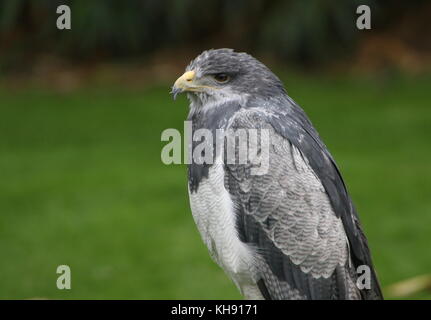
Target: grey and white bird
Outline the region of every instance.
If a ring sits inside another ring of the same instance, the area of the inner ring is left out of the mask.
[[[267,172],[256,174],[252,170],[256,164],[251,158],[244,162],[237,161],[227,161],[226,142],[238,139],[227,134],[221,152],[213,141],[210,145],[212,161],[208,161],[208,148],[198,149],[202,156],[200,162],[194,158],[188,169],[188,187],[192,214],[204,242],[208,248],[211,256],[233,281],[246,299],[383,299],[376,274],[372,264],[369,248],[356,211],[334,160],[305,113],[287,94],[281,81],[264,65],[248,54],[236,52],[231,49],[217,49],[203,52],[188,65],[185,72],[175,83],[172,90],[174,96],[185,91],[190,101],[189,120],[192,124],[192,134],[201,129],[214,133],[219,129],[229,132],[254,129],[260,132],[259,141],[263,141],[263,128],[268,134],[268,148],[259,148],[257,155],[268,157]],[[190,146],[192,156],[203,140],[194,139]],[[360,275],[367,277],[368,285],[358,286]],[[235,160],[242,151],[235,146]],[[246,136],[249,144],[252,136]],[[369,270],[363,274],[357,270]]]

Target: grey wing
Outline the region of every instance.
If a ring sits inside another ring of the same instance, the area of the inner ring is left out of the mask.
[[[288,140],[276,133],[272,126],[266,122],[259,112],[244,110],[237,114],[230,126],[231,129],[246,128],[265,129],[269,137],[268,148],[261,146],[258,154],[261,160],[267,156],[268,162],[266,173],[258,172],[257,166],[262,166],[264,162],[253,164],[253,159],[243,164],[226,164],[225,185],[235,203],[237,228],[241,240],[254,249],[256,256],[257,277],[260,290],[266,299],[360,299],[360,294],[355,284],[356,276],[350,261],[348,243],[342,221],[334,212],[324,187],[301,152]],[[226,143],[234,143],[235,136],[228,136]]]

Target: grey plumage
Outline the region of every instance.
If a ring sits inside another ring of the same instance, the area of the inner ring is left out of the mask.
[[[347,241],[341,220],[334,214],[328,196],[320,181],[298,149],[287,140],[280,136],[257,110],[246,109],[236,114],[232,127],[245,128],[264,128],[270,131],[271,142],[269,152],[269,172],[263,176],[249,174],[249,165],[227,165],[225,184],[237,205],[237,223],[241,240],[256,248],[262,258],[258,263],[262,265],[263,270],[270,269],[262,274],[264,283],[272,283],[266,288],[274,299],[289,299],[294,291],[295,297],[311,299],[358,298],[360,293],[353,282],[357,279],[352,275],[355,271],[349,266]]]
[[[191,104],[189,119],[193,124],[193,130],[204,128],[214,131],[218,129],[267,129],[270,134],[269,169],[265,175],[251,175],[252,162],[229,164],[224,158],[223,173],[224,187],[232,203],[236,232],[234,236],[252,252],[252,259],[237,269],[228,266],[219,255],[219,251],[238,247],[214,238],[217,232],[207,232],[206,229],[217,230],[217,226],[211,225],[213,219],[205,219],[205,203],[214,208],[207,193],[204,200],[198,192],[202,183],[220,183],[209,175],[213,163],[189,165],[189,190],[192,204],[200,201],[198,213],[193,212],[199,229],[215,260],[224,268],[245,295],[248,282],[252,282],[265,299],[377,299],[383,297],[373,268],[366,238],[363,233],[356,212],[335,162],[304,112],[287,94],[281,82],[269,69],[249,55],[227,49],[205,51],[189,65],[186,70],[195,72],[201,89],[188,93]],[[356,285],[356,268],[359,264],[371,267],[371,288],[360,290]],[[229,82],[224,84],[215,83],[210,76],[222,73],[229,75]],[[192,149],[198,144],[195,140]],[[227,136],[227,140],[235,138]],[[213,208],[207,212],[215,212]]]

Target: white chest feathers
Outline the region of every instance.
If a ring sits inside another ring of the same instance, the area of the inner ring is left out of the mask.
[[[192,212],[193,216],[203,240],[207,246],[212,257],[225,271],[229,275],[244,294],[244,290],[249,286],[253,286],[255,282],[253,266],[253,254],[251,248],[241,241],[238,236],[236,227],[234,207],[229,194],[224,185],[224,169],[221,163],[217,162],[209,168],[208,178],[201,181],[197,190],[195,193],[189,193]]]

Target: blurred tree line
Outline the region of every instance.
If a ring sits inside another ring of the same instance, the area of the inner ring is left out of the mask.
[[[144,56],[162,50],[174,51],[180,48],[200,49],[223,46],[253,52],[269,52],[280,60],[301,65],[321,64],[347,55],[354,49],[361,37],[366,36],[368,31],[359,32],[356,26],[356,7],[364,3],[372,8],[372,28],[382,30],[389,28],[400,21],[400,17],[410,12],[420,12],[431,8],[425,0],[404,1],[344,0],[266,0],[130,0],[126,1],[108,0],[1,0],[0,5],[0,66],[6,71],[22,67],[31,62],[38,53],[48,52],[71,60],[94,59],[117,59]],[[61,4],[69,4],[72,14],[72,30],[64,31],[56,29],[56,7]],[[429,36],[425,31],[418,42],[425,41],[429,43]]]

